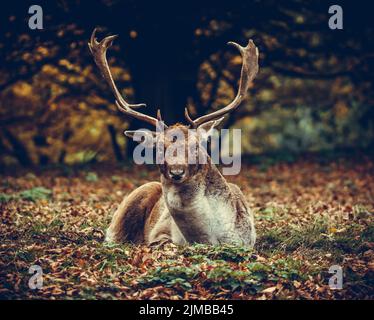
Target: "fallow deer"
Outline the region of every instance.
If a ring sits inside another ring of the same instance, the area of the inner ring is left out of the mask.
[[[218,244],[229,243],[253,246],[256,238],[253,215],[240,188],[236,185],[227,182],[208,156],[208,162],[201,164],[188,164],[186,158],[176,164],[166,161],[159,165],[161,177],[161,182],[150,182],[141,186],[125,197],[114,214],[106,236],[107,241],[142,243],[149,245],[171,242],[178,244],[196,243]],[[190,125],[175,124],[169,127],[163,123],[159,109],[155,118],[133,110],[146,105],[142,104],[129,104],[121,95],[113,79],[105,53],[117,36],[109,36],[98,42],[95,35],[96,28],[92,34],[89,44],[89,48],[102,75],[109,85],[115,97],[117,106],[120,111],[129,116],[146,122],[156,127],[161,125],[165,130],[165,134],[152,133],[153,143],[162,142],[165,148],[176,141],[165,137],[172,137],[175,130],[186,132],[191,128],[195,129],[191,139],[199,143],[207,137],[201,133],[208,132],[218,125],[224,115],[236,109],[246,96],[250,84],[258,72],[258,50],[251,39],[245,48],[234,42],[228,42],[239,50],[243,60],[238,92],[234,100],[223,108],[211,113],[192,120],[186,107],[185,116]],[[125,131],[126,136],[133,137],[135,131]],[[198,147],[197,153],[206,153],[206,149]],[[186,150],[190,147],[186,141],[185,146]]]

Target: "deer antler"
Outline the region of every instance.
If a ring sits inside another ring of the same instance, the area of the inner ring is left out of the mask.
[[[160,112],[158,109],[158,116],[159,120],[155,118],[133,110],[133,108],[137,108],[147,106],[144,104],[129,104],[121,95],[117,88],[112,75],[107,61],[106,54],[107,49],[112,45],[114,39],[118,37],[115,35],[105,37],[102,41],[98,42],[96,38],[96,34],[97,28],[95,28],[91,36],[90,41],[88,44],[90,51],[94,58],[96,64],[101,72],[102,75],[109,85],[116,99],[116,104],[119,110],[124,113],[137,119],[144,121],[153,125],[157,126],[158,121],[162,121]]]
[[[185,108],[185,116],[187,120],[193,128],[196,128],[202,124],[211,120],[221,117],[225,114],[230,112],[234,110],[238,107],[245,97],[250,84],[255,77],[259,69],[258,64],[258,55],[259,57],[258,49],[252,40],[249,41],[246,47],[243,47],[238,44],[234,42],[228,42],[229,45],[233,45],[239,50],[243,60],[242,64],[241,75],[239,84],[239,88],[237,94],[235,98],[230,104],[225,107],[221,109],[206,115],[200,117],[192,121],[187,108]]]

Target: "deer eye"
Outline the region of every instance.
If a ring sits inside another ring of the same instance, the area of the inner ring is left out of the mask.
[[[173,136],[172,138],[172,142],[175,143],[177,140],[177,136]]]

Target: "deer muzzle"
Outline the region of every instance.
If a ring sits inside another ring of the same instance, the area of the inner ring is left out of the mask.
[[[169,175],[171,179],[175,181],[179,181],[183,179],[185,175],[185,169],[181,168],[170,168],[169,171]]]

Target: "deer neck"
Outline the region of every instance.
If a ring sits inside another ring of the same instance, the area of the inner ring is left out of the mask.
[[[205,169],[187,182],[180,184],[171,183],[162,178],[161,180],[165,202],[174,220],[188,242],[219,243],[219,234],[222,230],[222,223],[226,221],[231,221],[227,226],[230,227],[235,219],[233,211],[226,208],[230,203],[230,189],[226,181],[214,164],[209,163]]]

